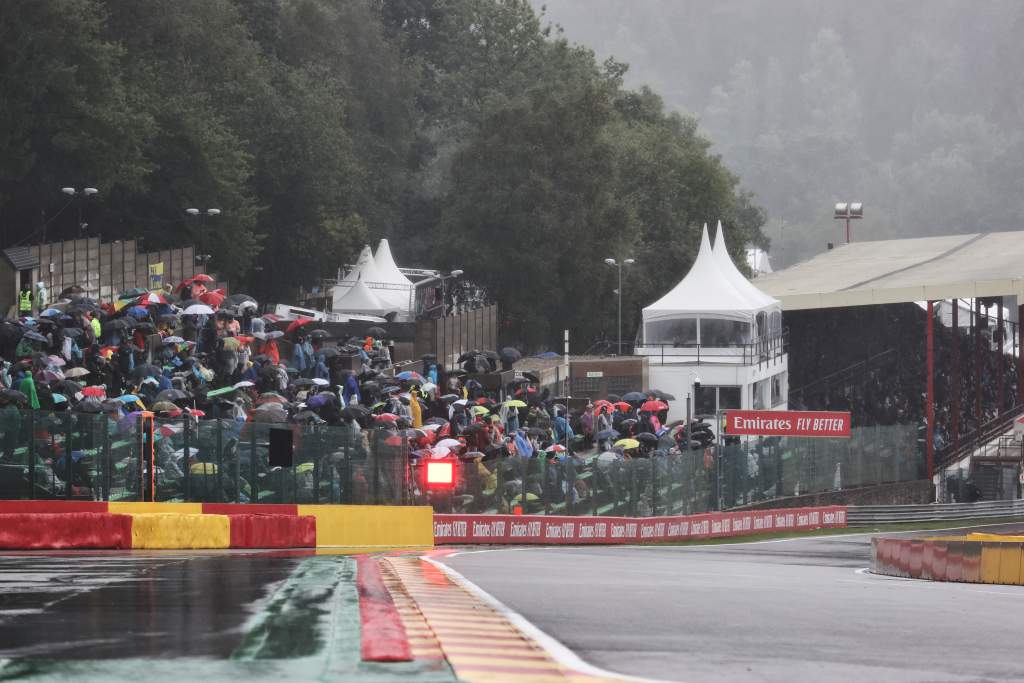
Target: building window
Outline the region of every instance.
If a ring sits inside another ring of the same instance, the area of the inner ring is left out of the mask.
[[[741,405],[741,388],[737,386],[709,386],[703,385],[699,388],[695,387],[694,396],[694,413],[700,415],[713,415],[720,411],[732,409],[739,409]]]
[[[642,387],[642,379],[638,376],[614,376],[607,378],[608,393],[612,393],[620,395],[633,391],[640,391]]]
[[[577,377],[572,380],[573,393],[597,393],[600,389],[600,378],[595,378]]]
[[[785,383],[786,385],[785,377],[786,373],[779,373],[771,378],[771,405],[774,407],[779,405],[786,401]]]

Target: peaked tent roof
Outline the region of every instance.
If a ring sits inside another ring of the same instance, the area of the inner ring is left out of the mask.
[[[713,252],[719,268],[738,292],[749,298],[750,302],[760,302],[759,307],[764,308],[780,305],[779,301],[763,292],[749,281],[738,269],[728,253],[724,229],[719,219],[717,226],[717,230],[715,243],[713,247]]]
[[[712,250],[706,224],[702,232],[701,243],[696,260],[687,275],[671,290],[658,300],[643,309],[644,322],[676,318],[689,314],[699,314],[717,318],[749,320],[759,311],[767,307],[761,297],[752,297],[749,292],[740,292],[722,270]]]
[[[364,245],[355,265],[345,276],[342,280],[344,282],[353,282],[361,278],[365,282],[384,282],[377,268],[371,249],[369,245]]]
[[[357,275],[355,283],[342,295],[333,302],[332,310],[341,312],[362,313],[378,313],[392,310],[393,307],[384,302],[365,285],[361,275]]]
[[[375,265],[384,282],[401,285],[412,286],[412,282],[401,272],[395,262],[390,249],[388,240],[385,238],[380,240],[378,247],[374,256]]]

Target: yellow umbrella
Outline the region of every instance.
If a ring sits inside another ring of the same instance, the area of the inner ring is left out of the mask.
[[[473,406],[471,409],[472,414],[477,415],[483,415],[489,413],[489,409],[483,406]]]
[[[517,399],[505,401],[504,405],[513,408],[522,408],[527,407],[527,403]]]
[[[637,448],[641,445],[636,439],[628,438],[624,438],[614,443],[614,447],[621,447],[627,450]]]

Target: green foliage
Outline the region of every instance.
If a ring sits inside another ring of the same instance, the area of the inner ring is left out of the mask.
[[[210,267],[265,300],[289,300],[296,287],[316,284],[352,259],[365,242],[387,236],[402,263],[459,267],[500,302],[506,342],[537,348],[552,345],[567,326],[582,347],[601,335],[614,336],[616,274],[602,260],[633,256],[638,262],[625,272],[624,328],[631,337],[641,308],[678,281],[693,260],[701,223],[725,219],[736,254],[747,241],[764,245],[763,216],[688,118],[668,113],[654,91],[624,89],[625,63],[599,60],[546,26],[525,0],[89,0],[12,0],[0,16],[0,73],[5,92],[0,108],[0,211],[10,243],[38,230],[41,212],[61,209],[61,185],[98,185],[101,199],[89,208],[88,222],[107,239],[139,235],[146,249],[189,241],[213,256]],[[186,220],[186,207],[222,209],[221,216]],[[54,221],[49,237],[71,237],[77,230],[64,220]]]

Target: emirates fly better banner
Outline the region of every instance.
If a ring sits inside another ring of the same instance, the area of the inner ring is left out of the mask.
[[[725,414],[726,425],[725,433],[731,435],[774,436],[828,437],[850,438],[851,420],[849,412],[818,411],[772,411],[728,410]]]

